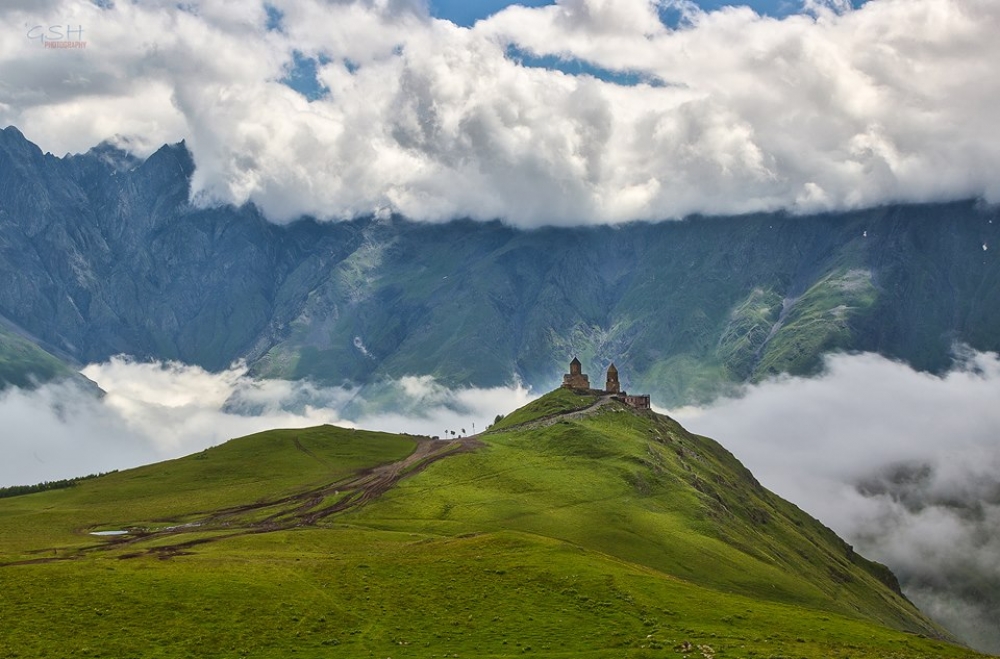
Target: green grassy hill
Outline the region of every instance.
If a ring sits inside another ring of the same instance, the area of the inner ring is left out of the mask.
[[[945,641],[946,634],[901,596],[888,569],[865,560],[821,524],[761,487],[733,456],[712,440],[692,435],[668,418],[559,390],[512,414],[485,436],[449,442],[328,427],[266,432],[236,440],[190,457],[88,480],[72,488],[0,500],[0,655],[7,657],[667,657],[973,657],[975,653]],[[93,531],[127,531],[125,535],[93,536]]]

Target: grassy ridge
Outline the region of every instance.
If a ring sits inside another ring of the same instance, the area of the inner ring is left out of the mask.
[[[514,530],[556,538],[718,589],[849,614],[863,614],[916,632],[933,633],[936,629],[907,602],[878,581],[883,572],[859,558],[827,528],[762,488],[730,454],[711,440],[693,436],[665,417],[636,415],[615,404],[589,418],[524,432],[490,434],[487,449],[430,468],[422,478],[403,483],[378,505],[360,511],[355,517],[378,527],[439,534],[459,533],[468,529],[495,531]]]
[[[553,415],[587,408],[598,400],[598,396],[570,389],[560,388],[531,402],[501,419],[490,427],[490,431],[497,431],[511,428],[519,425],[546,418]]]
[[[123,546],[82,534],[92,528],[195,519],[204,511],[307,490],[355,471],[415,456],[413,438],[326,428],[255,434],[188,458],[102,477],[71,488],[0,501],[0,563],[22,562],[0,566],[0,656],[195,657],[662,657],[680,653],[695,657],[973,657],[974,652],[926,637],[941,631],[878,579],[885,575],[805,514],[762,489],[728,452],[710,440],[691,435],[669,419],[606,405],[588,417],[487,434],[482,448],[436,461],[361,508],[308,525],[266,533],[267,528],[162,554],[136,552],[139,547],[218,537],[219,529],[198,529]],[[557,391],[518,414],[535,419],[580,406]],[[232,519],[233,529],[256,519],[250,510]]]
[[[413,452],[414,440],[401,436],[323,426],[314,428],[270,431],[251,435],[184,458],[112,474],[84,482],[75,487],[5,500],[0,509],[0,555],[0,562],[28,558],[40,547],[58,547],[53,555],[67,555],[95,542],[87,531],[147,527],[158,528],[185,523],[203,513],[302,490],[384,462],[398,460]]]

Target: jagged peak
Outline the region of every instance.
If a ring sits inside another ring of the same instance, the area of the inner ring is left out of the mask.
[[[17,127],[10,125],[0,131],[6,137],[19,139],[24,141],[28,141],[27,140],[21,131]]]
[[[195,169],[194,159],[185,142],[181,141],[173,144],[164,144],[137,166],[138,170],[147,174],[172,180],[183,179],[188,185]]]
[[[136,156],[128,149],[111,141],[104,141],[87,151],[83,156],[93,158],[109,166],[116,171],[129,171],[142,162],[141,158]]]
[[[22,132],[16,127],[12,125],[0,130],[0,145],[19,151],[23,153],[28,152],[36,156],[42,156],[43,152],[38,146],[26,138]]]

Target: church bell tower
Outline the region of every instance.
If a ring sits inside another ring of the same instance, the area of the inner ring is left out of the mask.
[[[613,393],[615,394],[620,393],[620,386],[618,372],[616,367],[613,362],[608,368],[606,382],[605,391],[608,393]]]

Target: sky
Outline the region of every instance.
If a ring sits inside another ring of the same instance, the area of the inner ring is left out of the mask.
[[[504,0],[431,0],[428,7],[432,16],[448,20],[460,26],[470,27],[478,20],[486,18],[511,5],[518,5],[528,7],[539,7],[556,4],[556,0],[526,0],[518,2],[511,2]],[[693,4],[704,10],[715,10],[729,6],[747,6],[759,14],[776,17],[783,17],[800,11],[803,5],[800,0],[750,0],[743,2],[734,2],[730,0],[695,0]],[[865,0],[853,0],[852,7],[863,5]],[[670,12],[664,12],[668,17]]]
[[[956,198],[1000,199],[1000,132],[993,130],[1000,89],[994,63],[1000,60],[1000,4],[992,0],[771,0],[735,6],[684,0],[562,0],[537,6],[410,0],[136,0],[7,0],[0,9],[0,23],[8,32],[0,42],[0,125],[14,125],[48,152],[82,152],[105,140],[143,156],[164,144],[185,140],[196,161],[192,197],[199,204],[254,202],[273,222],[290,222],[306,213],[327,221],[394,212],[419,221],[498,218],[515,226],[583,225],[783,209],[799,213]]]

